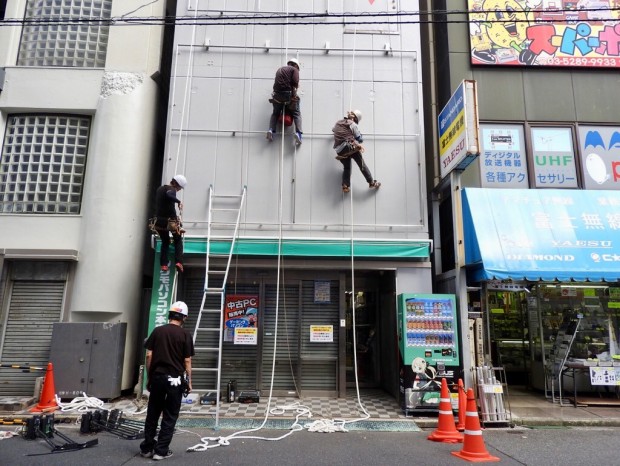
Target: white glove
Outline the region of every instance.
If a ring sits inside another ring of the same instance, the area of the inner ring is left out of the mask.
[[[181,384],[181,377],[179,376],[175,378],[168,376],[168,382],[169,382],[171,386],[180,386]]]

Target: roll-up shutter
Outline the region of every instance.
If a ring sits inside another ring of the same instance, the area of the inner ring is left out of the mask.
[[[60,321],[63,303],[65,285],[64,281],[28,281],[11,281],[7,320],[0,360],[3,364],[11,364],[46,367],[49,360],[53,323]],[[33,396],[36,377],[43,376],[45,372],[38,371],[25,373],[18,370],[8,369],[2,369],[2,376],[0,380],[0,396]]]
[[[301,388],[306,396],[311,392],[329,393],[335,395],[337,391],[337,381],[339,333],[339,281],[330,281],[330,303],[315,303],[315,282],[310,280],[303,281],[301,324]],[[332,326],[333,332],[333,342],[310,342],[310,325],[327,326]]]
[[[277,344],[273,389],[275,395],[289,394],[298,392],[299,338],[299,284],[292,285],[280,285],[278,315]],[[277,289],[276,285],[270,284],[265,286],[265,295],[264,312],[262,328],[263,341],[261,375],[262,384],[261,389],[266,395],[270,387],[273,363],[273,355],[275,343],[275,317]]]
[[[257,378],[257,345],[237,345],[224,341],[222,351],[222,369],[220,389],[223,393],[229,380],[236,380],[238,390],[249,389],[255,389]],[[199,273],[186,279],[184,283],[185,290],[184,299],[189,308],[189,314],[184,327],[193,334],[203,295],[204,281],[204,276],[200,277]],[[202,387],[216,387],[216,373],[197,371],[192,375],[195,386]],[[192,366],[197,368],[202,367],[216,367],[217,361],[209,361],[209,357],[214,357],[205,352],[198,352],[192,360]],[[215,332],[201,332],[199,336],[200,340],[195,344],[199,346],[217,347],[219,343]],[[238,285],[229,293],[240,294],[259,295],[259,285]],[[217,327],[219,323],[219,315],[208,313],[203,313],[201,327]],[[220,297],[208,296],[205,308],[213,309],[220,306]]]

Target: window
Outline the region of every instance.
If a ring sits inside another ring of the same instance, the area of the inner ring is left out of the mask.
[[[88,67],[93,68],[104,67],[106,55],[109,30],[109,25],[85,21],[89,19],[110,19],[112,0],[28,0],[25,15],[25,20],[41,20],[41,23],[26,24],[23,29],[17,63],[18,66]]]
[[[0,213],[16,213],[79,214],[80,208],[90,128],[90,117],[63,115],[11,115],[8,119],[0,163]]]

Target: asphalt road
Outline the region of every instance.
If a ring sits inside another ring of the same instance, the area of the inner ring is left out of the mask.
[[[431,442],[426,438],[431,431],[413,432],[387,432],[353,431],[345,433],[311,433],[306,431],[296,432],[281,440],[275,441],[236,438],[230,440],[230,444],[199,452],[186,452],[187,448],[200,443],[201,436],[230,436],[234,431],[214,431],[210,429],[196,428],[184,429],[176,433],[171,446],[175,456],[158,462],[139,457],[139,440],[126,440],[107,433],[81,435],[75,426],[59,425],[58,429],[73,440],[79,443],[95,438],[99,440],[98,446],[71,452],[48,454],[52,449],[42,440],[26,440],[21,437],[0,440],[0,464],[7,466],[64,465],[68,464],[90,466],[163,464],[170,465],[246,465],[250,466],[319,465],[391,465],[438,466],[467,464],[467,462],[451,455],[451,451],[460,451],[462,445]],[[609,465],[618,464],[618,442],[620,428],[586,428],[490,429],[484,430],[485,445],[490,454],[498,456],[504,465]],[[286,430],[261,431],[248,434],[272,438],[287,434]],[[5,426],[0,430],[13,430],[13,427]]]

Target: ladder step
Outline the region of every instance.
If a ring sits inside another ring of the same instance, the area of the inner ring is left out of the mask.
[[[224,288],[208,288],[204,290],[205,293],[210,294],[220,294],[224,292]]]
[[[212,372],[217,371],[217,368],[202,368],[192,367],[192,372],[196,371],[201,372]]]
[[[221,313],[221,309],[202,309],[201,312],[206,313],[219,314]]]
[[[223,208],[225,207],[218,208],[214,208],[212,207],[211,211],[214,212],[232,212],[230,211],[238,212],[239,210],[239,208]]]
[[[214,328],[210,327],[199,327],[195,329],[197,330],[196,331],[214,332],[218,332],[220,331],[219,327]]]
[[[215,352],[219,352],[219,349],[216,347],[194,347],[195,351]]]
[[[206,272],[209,274],[216,274],[221,275],[226,273],[228,271],[226,270],[210,270]]]
[[[212,198],[222,198],[220,199],[229,198],[240,198],[243,196],[241,195],[232,195],[220,194],[212,194]]]

